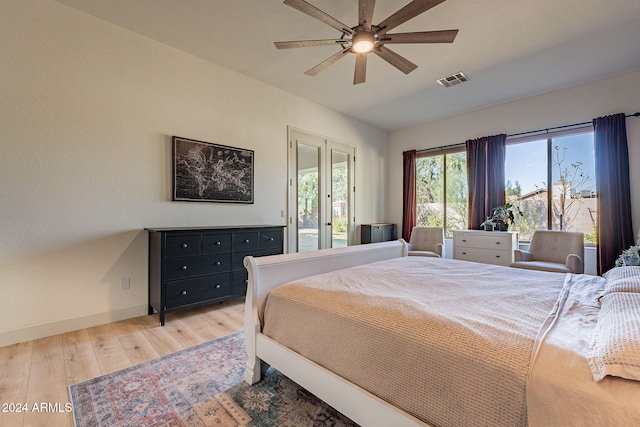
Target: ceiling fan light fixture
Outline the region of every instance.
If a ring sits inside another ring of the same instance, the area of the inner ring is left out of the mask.
[[[305,72],[305,75],[314,76],[341,58],[347,57],[346,53],[352,53],[356,55],[354,78],[353,85],[364,83],[366,79],[367,58],[369,53],[375,54],[405,74],[414,71],[418,66],[387,47],[388,44],[452,43],[456,37],[459,29],[398,33],[388,32],[447,0],[413,0],[377,25],[372,25],[376,0],[358,0],[358,22],[356,26],[350,27],[313,5],[307,0],[284,0],[284,4],[328,25],[342,33],[340,39],[302,40],[295,41],[275,42],[275,48],[284,49],[316,46],[339,45],[341,50]]]
[[[371,32],[362,31],[357,33],[353,36],[352,43],[352,48],[354,52],[359,53],[367,53],[373,50],[375,43],[375,35]]]

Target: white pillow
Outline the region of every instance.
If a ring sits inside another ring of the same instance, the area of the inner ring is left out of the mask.
[[[587,358],[588,363],[595,381],[600,381],[607,375],[640,381],[640,293],[620,292],[605,294],[601,301],[601,308]]]
[[[624,266],[614,268],[608,271],[604,276],[606,278],[606,282],[604,292],[605,295],[613,292],[633,292],[640,293],[640,266]]]

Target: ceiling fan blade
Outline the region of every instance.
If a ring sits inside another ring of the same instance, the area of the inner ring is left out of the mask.
[[[454,40],[459,30],[454,30],[431,31],[421,32],[400,33],[390,34],[386,34],[379,39],[379,44],[390,44],[413,43],[452,43]]]
[[[375,4],[375,0],[359,0],[359,25],[364,27],[364,31],[371,31],[372,22]]]
[[[360,53],[356,55],[356,59],[354,76],[354,80],[353,84],[355,85],[363,83],[366,81],[366,76],[367,54]]]
[[[349,52],[351,48],[346,48],[339,52],[338,52],[304,73],[305,74],[311,76],[315,76],[326,68],[345,56],[345,54]]]
[[[285,0],[284,4],[294,8],[310,16],[323,22],[340,31],[351,35],[353,32],[350,27],[344,24],[338,20],[332,17],[321,10],[303,0]]]
[[[378,33],[385,33],[390,30],[419,15],[445,1],[446,0],[414,0],[381,22],[378,26],[381,27]]]
[[[306,47],[322,46],[331,45],[338,45],[341,43],[345,43],[349,40],[341,39],[324,39],[322,40],[312,40],[294,41],[274,42],[276,48],[279,49],[299,48]]]
[[[394,52],[383,46],[379,46],[373,50],[373,52],[389,63],[397,68],[404,73],[408,74],[417,68],[418,66],[400,55]]]

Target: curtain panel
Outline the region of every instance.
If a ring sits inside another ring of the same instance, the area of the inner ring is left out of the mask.
[[[402,237],[405,241],[409,242],[412,230],[416,223],[416,160],[417,154],[416,150],[409,150],[404,152],[403,153],[403,214]]]
[[[620,113],[614,115],[593,119],[596,175],[596,190],[598,199],[597,256],[597,274],[602,274],[614,267],[615,261],[623,250],[635,244],[631,215],[629,164],[625,114]]]
[[[493,208],[505,204],[505,177],[506,133],[472,140],[465,141],[467,160],[468,192],[468,229],[479,229],[481,225],[490,214]]]

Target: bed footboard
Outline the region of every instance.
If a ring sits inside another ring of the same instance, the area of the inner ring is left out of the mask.
[[[406,242],[401,239],[396,241],[354,246],[303,253],[295,253],[255,258],[251,256],[244,258],[244,264],[248,272],[248,285],[245,306],[245,336],[247,351],[249,357],[245,370],[245,381],[250,384],[258,382],[261,376],[262,365],[256,343],[261,327],[258,312],[268,292],[280,285],[300,278],[398,257],[407,256]]]
[[[250,255],[243,260],[249,274],[249,279],[245,307],[245,334],[248,357],[244,374],[245,381],[250,384],[258,382],[267,366],[271,365],[333,407],[361,425],[374,426],[394,426],[405,427],[428,426],[426,424],[373,395],[354,384],[318,365],[261,333],[261,325],[258,313],[268,292],[281,285],[294,280],[309,276],[399,257],[407,256],[406,242],[401,239],[397,241],[378,243],[317,251],[308,253],[297,253],[255,258]]]

